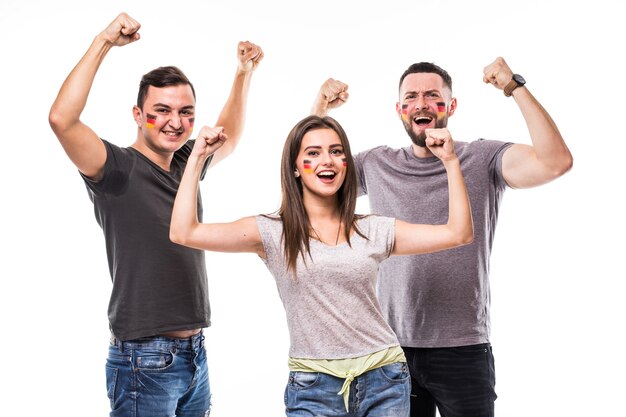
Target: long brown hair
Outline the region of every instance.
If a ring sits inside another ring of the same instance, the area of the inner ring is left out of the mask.
[[[360,216],[355,215],[357,192],[357,180],[354,162],[346,133],[339,123],[331,117],[308,116],[300,121],[293,127],[286,140],[283,150],[281,168],[281,179],[282,199],[281,206],[278,213],[283,221],[283,242],[286,262],[289,270],[295,273],[298,255],[302,257],[305,262],[304,252],[311,256],[309,243],[311,226],[309,218],[304,206],[302,185],[301,180],[294,175],[297,157],[300,151],[302,141],[305,134],[313,130],[322,129],[331,129],[336,132],[343,147],[346,163],[345,179],[337,194],[338,207],[341,221],[344,226],[343,233],[350,247],[350,233],[353,228],[360,236],[365,237],[358,229],[356,221]]]

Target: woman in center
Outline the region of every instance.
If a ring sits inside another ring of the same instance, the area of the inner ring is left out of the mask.
[[[348,140],[343,128],[331,117],[309,116],[297,123],[288,136],[284,146],[281,171],[282,203],[277,214],[246,217],[231,223],[219,224],[199,223],[197,213],[198,182],[205,161],[227,139],[220,128],[214,128],[209,136],[196,142],[183,176],[173,210],[170,235],[173,242],[198,249],[225,252],[250,252],[258,254],[274,277],[286,314],[290,336],[289,375],[285,398],[287,416],[409,416],[410,377],[403,352],[393,331],[383,318],[376,296],[376,280],[379,263],[390,256],[421,254],[457,247],[471,242],[474,238],[471,211],[461,170],[452,139],[446,128],[427,131],[427,146],[443,163],[447,172],[449,188],[449,212],[447,225],[410,224],[400,220],[376,215],[356,215],[357,178]]]

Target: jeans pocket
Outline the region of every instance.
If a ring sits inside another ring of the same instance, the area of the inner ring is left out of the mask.
[[[111,405],[111,409],[113,409],[113,405],[115,401],[115,392],[117,381],[118,369],[107,365],[106,368],[106,381],[107,395],[109,399]]]
[[[403,382],[407,380],[410,376],[407,363],[403,362],[397,362],[390,364],[386,365],[379,368],[381,374],[388,380],[392,382]]]
[[[289,374],[288,387],[294,389],[298,390],[305,389],[312,387],[316,384],[319,378],[319,372],[301,372],[291,371]]]
[[[148,351],[142,351],[144,352],[136,351],[135,362],[138,370],[147,371],[154,371],[165,370],[171,366],[174,360],[174,354],[170,352]]]

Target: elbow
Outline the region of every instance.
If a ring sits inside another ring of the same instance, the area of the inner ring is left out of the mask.
[[[55,106],[53,106],[50,111],[48,117],[48,121],[50,126],[53,131],[59,138],[63,137],[64,133],[68,131],[72,125],[72,123],[66,116],[63,111]]]
[[[570,171],[573,167],[573,156],[569,152],[565,158],[564,157],[561,165],[559,168],[556,173],[558,178],[559,177]]]
[[[469,230],[466,230],[459,234],[458,234],[456,242],[456,246],[464,246],[470,244],[474,241],[474,234],[473,229],[470,228]]]
[[[169,237],[172,242],[184,246],[186,242],[185,236],[177,230],[175,228],[171,228],[170,230]]]
[[[566,154],[554,161],[548,166],[549,171],[548,172],[549,180],[553,180],[558,178],[565,174],[571,170],[573,166],[573,157],[570,152],[566,152]]]
[[[50,126],[55,133],[63,130],[64,122],[61,112],[60,112],[54,107],[52,107],[49,113],[48,118],[48,119]]]

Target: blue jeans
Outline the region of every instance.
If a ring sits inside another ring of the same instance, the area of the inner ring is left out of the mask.
[[[330,417],[409,417],[410,378],[407,363],[394,363],[367,372],[355,378],[350,387],[349,412],[346,411],[342,395],[336,394],[341,390],[344,380],[328,374],[313,372],[290,372],[285,394],[286,416],[291,417],[315,417],[319,416]]]
[[[411,403],[411,417],[435,417],[435,407],[439,410],[439,414],[443,417],[494,417],[494,403],[497,397],[495,390],[495,369],[493,353],[489,343],[476,345],[440,348],[417,348],[403,347],[410,370],[412,382]]]
[[[110,417],[142,416],[159,417],[204,417],[210,414],[210,391],[204,337],[201,333],[187,339],[176,339],[165,337],[152,337],[122,342],[112,339],[106,364],[106,372],[107,394],[110,400],[111,410]]]

